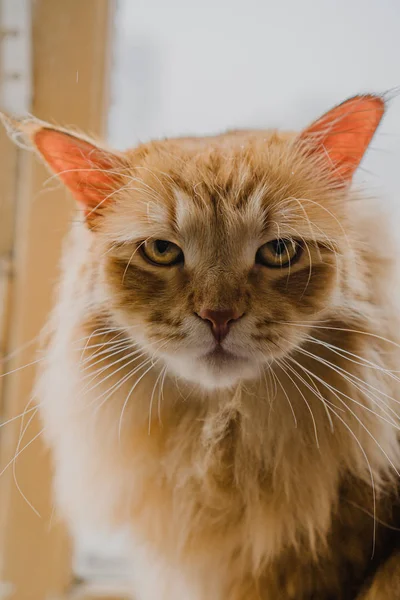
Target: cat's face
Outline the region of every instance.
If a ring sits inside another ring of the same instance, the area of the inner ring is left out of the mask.
[[[124,153],[109,152],[78,136],[37,123],[19,126],[29,136],[43,157],[69,188],[83,208],[91,238],[89,268],[99,289],[99,308],[114,325],[122,326],[129,337],[168,371],[207,388],[229,387],[241,379],[260,378],[266,365],[281,360],[302,342],[310,324],[335,306],[338,311],[347,302],[342,290],[351,266],[351,249],[346,238],[348,190],[352,177],[382,117],[385,103],[377,96],[358,96],[334,108],[298,136],[257,132],[237,132],[211,138],[186,138],[152,143]]]
[[[131,172],[132,179],[115,203],[115,209],[105,216],[104,229],[108,245],[103,253],[102,270],[107,292],[107,302],[115,321],[127,328],[132,338],[175,374],[209,388],[230,386],[243,378],[260,378],[266,365],[290,352],[303,338],[307,331],[290,323],[306,323],[322,313],[334,301],[341,261],[339,248],[344,242],[337,220],[344,218],[342,192],[323,191],[291,140],[247,134],[223,137],[194,143],[161,142],[147,149]]]

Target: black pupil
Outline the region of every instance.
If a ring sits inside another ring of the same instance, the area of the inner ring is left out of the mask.
[[[281,256],[287,252],[287,244],[284,240],[280,239],[273,241],[273,247],[275,252],[277,256]]]
[[[163,240],[156,240],[155,244],[157,251],[159,254],[163,254],[167,251],[170,246],[170,242]]]

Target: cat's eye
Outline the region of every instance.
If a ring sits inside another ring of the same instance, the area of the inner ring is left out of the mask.
[[[175,244],[166,240],[154,239],[156,240],[148,240],[142,243],[140,247],[141,248],[141,252],[145,259],[154,264],[162,266],[171,266],[183,261],[183,251]]]
[[[275,239],[265,244],[258,249],[256,256],[256,262],[263,265],[273,268],[281,268],[288,267],[299,257],[301,250],[300,244],[294,240],[284,239]]]

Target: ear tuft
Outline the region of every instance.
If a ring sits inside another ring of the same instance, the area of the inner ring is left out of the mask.
[[[42,127],[48,125],[33,117],[20,118],[20,119],[13,117],[4,113],[0,112],[0,120],[5,129],[8,136],[18,147],[27,150],[33,150],[31,139],[34,133]]]
[[[385,106],[384,100],[380,97],[375,95],[363,95],[353,97],[332,109],[303,131],[299,139],[303,144],[307,153],[318,156],[323,160],[325,155],[327,165],[335,179],[344,184],[349,182],[362,159],[384,114]]]

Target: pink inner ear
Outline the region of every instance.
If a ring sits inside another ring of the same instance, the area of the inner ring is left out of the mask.
[[[93,211],[107,200],[107,196],[116,188],[117,175],[115,171],[117,164],[115,156],[81,139],[60,131],[43,128],[34,134],[34,141],[39,151],[52,169],[71,191],[74,196],[83,206],[87,214]]]
[[[369,95],[355,97],[334,108],[301,133],[301,139],[306,141],[311,153],[324,153],[330,162],[333,174],[339,179],[346,181],[350,180],[358,166],[377,128],[384,113],[385,105],[381,97]]]

